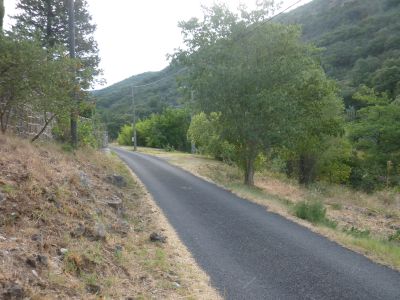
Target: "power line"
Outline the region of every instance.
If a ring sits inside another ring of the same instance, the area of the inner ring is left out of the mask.
[[[160,82],[167,78],[174,76],[178,74],[187,69],[187,67],[184,67],[182,68],[176,72],[172,74],[167,75],[164,77],[160,79],[150,83],[141,85],[132,86],[132,88],[136,88],[150,86]]]
[[[240,37],[244,37],[247,33],[248,34],[254,30],[255,30],[261,26],[264,25],[269,22],[283,14],[295,6],[299,4],[305,0],[299,0],[289,6],[282,11],[275,15],[270,18],[266,19],[256,26],[253,27],[243,35]],[[167,75],[164,77],[151,83],[133,86],[131,87],[133,88],[137,88],[150,86],[158,83],[168,78],[178,74],[187,69],[187,67],[185,67],[172,74]]]
[[[277,14],[261,22],[247,31],[247,32],[239,37],[238,40],[243,37],[247,34],[251,33],[251,32],[273,20],[286,12],[295,6],[299,4],[305,0],[298,0]]]

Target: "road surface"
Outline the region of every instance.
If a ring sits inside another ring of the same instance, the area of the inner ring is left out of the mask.
[[[198,263],[210,277],[213,284],[225,299],[395,299],[400,300],[400,273],[372,262],[361,255],[355,253],[278,215],[266,211],[263,207],[242,199],[220,188],[169,164],[163,160],[148,155],[112,148],[139,177],[163,211],[183,242],[191,252]]]

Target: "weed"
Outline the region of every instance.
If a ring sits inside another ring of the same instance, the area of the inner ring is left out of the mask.
[[[322,223],[326,218],[326,209],[322,203],[318,201],[308,202],[303,201],[298,203],[294,206],[294,211],[296,216],[299,218],[310,221],[312,223]]]
[[[116,250],[115,249],[114,256],[117,262],[121,265],[123,262],[123,254],[122,250],[118,250],[120,249]]]
[[[391,242],[395,242],[400,243],[400,230],[397,230],[394,234],[390,235],[388,239],[390,243]]]
[[[342,210],[342,204],[340,203],[333,203],[331,204],[330,205],[333,210]]]
[[[102,251],[102,244],[99,242],[96,243],[96,244],[92,246],[92,245],[87,248],[84,254],[84,255],[89,261],[94,263],[97,265],[99,265],[103,263],[104,259]]]
[[[16,189],[13,185],[5,184],[3,184],[0,186],[0,190],[8,194],[12,194]]]
[[[97,285],[99,280],[96,274],[92,273],[82,273],[82,275],[81,276],[84,281],[86,285]]]
[[[362,230],[355,227],[351,227],[350,229],[345,228],[344,230],[343,228],[343,232],[350,235],[354,237],[361,238],[366,238],[370,236],[370,231],[366,229],[367,230]]]
[[[82,263],[82,258],[78,255],[75,253],[71,252],[67,252],[67,253],[63,261],[64,261],[64,268],[66,273],[75,274],[79,272],[80,266]]]

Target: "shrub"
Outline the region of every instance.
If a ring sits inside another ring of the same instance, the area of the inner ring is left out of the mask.
[[[301,202],[296,204],[294,208],[295,215],[299,218],[310,221],[312,223],[324,223],[326,220],[326,209],[322,203],[318,201],[308,202],[303,201]]]
[[[121,129],[117,139],[119,145],[130,146],[132,145],[132,143],[133,129],[131,125],[124,125]]]
[[[393,234],[389,236],[388,240],[391,242],[395,242],[400,243],[400,230],[397,230],[396,233]]]

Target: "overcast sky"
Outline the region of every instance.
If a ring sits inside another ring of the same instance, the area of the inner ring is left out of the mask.
[[[149,71],[158,71],[169,65],[165,55],[171,53],[182,44],[180,29],[176,26],[179,21],[202,16],[201,5],[211,6],[215,0],[111,0],[88,0],[90,12],[97,27],[96,38],[99,45],[101,61],[101,67],[104,71],[104,77],[107,82],[106,86],[110,85],[133,75]],[[220,0],[226,3],[233,9],[238,7],[240,2],[250,7],[254,7],[255,0]],[[18,0],[5,0],[6,15],[15,15],[15,6]],[[284,0],[281,8],[286,8],[298,0]],[[5,17],[5,27],[9,29],[10,19]],[[308,2],[311,0],[303,0],[300,5]]]

